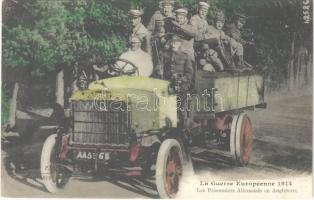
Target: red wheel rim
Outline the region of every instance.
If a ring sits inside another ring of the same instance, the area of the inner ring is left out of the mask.
[[[170,197],[175,197],[179,189],[179,184],[182,174],[182,165],[178,149],[174,148],[173,147],[170,151],[167,161],[166,170],[166,190]]]
[[[252,152],[253,142],[253,132],[252,125],[250,120],[247,116],[243,118],[241,133],[241,150],[242,160],[246,163],[249,161],[251,152]]]

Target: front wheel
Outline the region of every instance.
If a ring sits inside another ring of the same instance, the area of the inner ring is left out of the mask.
[[[40,169],[43,182],[47,191],[51,193],[55,193],[59,191],[59,189],[63,188],[67,182],[69,178],[69,172],[66,172],[66,170],[57,165],[56,144],[56,139],[57,135],[53,134],[46,139],[44,143],[41,155]]]
[[[157,158],[156,167],[156,183],[158,192],[161,198],[167,199],[170,198],[175,198],[175,197],[179,190],[179,184],[183,174],[183,155],[182,151],[181,146],[177,140],[173,139],[166,139],[162,144],[159,150]]]

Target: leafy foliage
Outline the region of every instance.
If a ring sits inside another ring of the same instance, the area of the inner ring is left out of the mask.
[[[124,49],[125,45],[123,32],[121,35],[118,30],[124,29],[127,21],[127,16],[123,11],[114,7],[109,3],[103,1],[93,0],[89,1],[85,0],[67,1],[52,1],[32,0],[30,1],[20,1],[15,5],[15,10],[19,9],[22,13],[16,16],[10,15],[10,17],[3,26],[3,58],[4,66],[16,71],[28,74],[32,76],[44,75],[55,71],[65,67],[70,67],[75,64],[82,65],[90,65],[95,56],[102,59],[119,55]],[[21,15],[25,19],[20,19]]]

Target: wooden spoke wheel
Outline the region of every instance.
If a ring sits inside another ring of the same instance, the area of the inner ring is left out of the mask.
[[[183,156],[182,152],[181,147],[178,141],[174,139],[166,139],[162,144],[158,153],[157,161],[156,166],[156,183],[158,192],[161,198],[165,198],[166,199],[171,198],[175,198],[179,190],[179,184],[183,174]]]
[[[250,157],[252,151],[253,145],[253,129],[251,121],[247,114],[243,113],[242,114],[234,116],[232,123],[230,137],[230,150],[232,157],[237,164],[241,166],[245,166],[249,163]]]

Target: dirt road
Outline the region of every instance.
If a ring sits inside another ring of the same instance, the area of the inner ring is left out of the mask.
[[[265,110],[260,110],[250,113],[254,126],[254,152],[252,156],[251,163],[248,167],[236,167],[227,162],[222,162],[217,164],[216,160],[212,158],[210,154],[200,155],[196,156],[193,163],[196,175],[209,176],[214,173],[216,177],[232,177],[232,179],[245,179],[249,176],[252,179],[277,178],[285,178],[297,175],[310,175],[312,172],[312,96],[303,96],[301,97],[292,97],[268,101],[268,108]],[[73,178],[63,191],[57,194],[50,194],[46,192],[41,182],[40,175],[36,167],[27,170],[26,173],[12,175],[6,169],[14,166],[3,167],[7,162],[2,162],[2,195],[9,197],[77,197],[82,198],[87,197],[110,198],[158,198],[153,179],[132,179],[122,176],[106,176],[100,179],[82,178],[83,179]],[[8,155],[18,154],[18,151],[12,147],[2,151],[2,159],[6,161]],[[31,158],[23,162],[29,163],[34,162]],[[39,152],[34,152],[34,161],[36,156]]]

